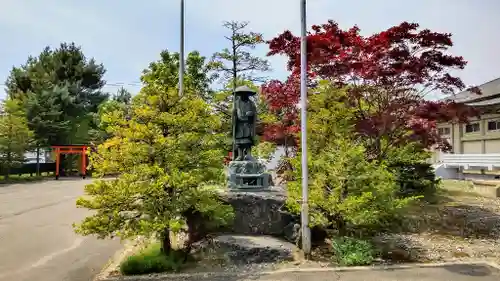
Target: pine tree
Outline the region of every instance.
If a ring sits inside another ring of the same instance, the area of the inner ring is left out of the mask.
[[[121,87],[113,97],[113,101],[114,100],[122,104],[128,105],[131,101],[132,97],[132,95],[129,91],[122,87]]]
[[[264,43],[262,34],[254,32],[246,32],[245,30],[250,22],[243,22],[231,21],[229,22],[224,22],[223,26],[229,30],[230,35],[225,37],[230,43],[230,47],[214,54],[209,66],[215,73],[216,78],[222,80],[223,84],[231,83],[233,91],[238,86],[240,82],[248,81],[253,82],[261,82],[265,79],[257,74],[260,72],[266,72],[270,70],[269,61],[252,55],[249,51],[255,49],[257,45]]]
[[[101,104],[98,111],[95,115],[95,122],[98,126],[97,125],[97,129],[90,131],[92,141],[94,144],[98,144],[102,143],[107,139],[112,136],[108,131],[108,127],[114,118],[113,116],[117,114],[128,120],[131,107],[132,98],[132,94],[124,88],[120,88],[117,92],[112,99],[109,99]]]
[[[185,89],[194,93],[201,97],[206,101],[210,101],[212,98],[212,92],[210,88],[210,84],[213,80],[209,75],[209,66],[206,62],[206,58],[197,51],[192,51],[187,55],[186,62],[186,67],[184,79]],[[160,54],[160,59],[151,63],[148,68],[144,70],[141,79],[142,82],[146,84],[151,83],[160,83],[170,88],[174,88],[178,87],[179,61],[179,53],[175,52],[170,52],[167,50],[163,50]]]
[[[91,155],[91,162],[98,176],[113,173],[121,175],[115,180],[97,181],[85,188],[87,196],[79,199],[76,205],[96,211],[94,215],[87,217],[76,228],[77,232],[86,235],[95,234],[102,238],[116,236],[127,238],[137,235],[150,235],[157,234],[161,242],[163,252],[168,253],[171,248],[169,233],[179,231],[186,226],[189,230],[190,244],[195,241],[201,239],[207,228],[227,223],[232,217],[232,211],[230,207],[221,203],[210,186],[223,182],[223,155],[219,144],[223,136],[217,132],[222,124],[217,115],[212,114],[209,106],[200,96],[188,91],[180,98],[175,89],[160,83],[151,82],[147,84],[133,100],[128,121],[119,110],[107,116],[108,132],[113,136],[97,147],[97,152]]]
[[[29,93],[25,98],[24,108],[26,109],[29,128],[34,132],[34,146],[36,150],[37,158],[37,175],[40,175],[40,162],[39,164],[40,149],[51,145],[65,143],[71,130],[70,121],[64,117],[63,110],[64,105],[69,102],[70,96],[64,88],[54,88],[56,89],[42,91],[38,94]]]
[[[250,51],[256,48],[259,44],[264,43],[262,34],[245,30],[248,26],[249,22],[228,21],[223,23],[223,27],[229,30],[229,36],[223,36],[229,41],[230,47],[214,54],[209,64],[209,68],[213,73],[212,79],[222,81],[223,90],[215,94],[212,101],[212,105],[217,113],[223,118],[225,126],[225,131],[232,134],[231,129],[231,125],[234,113],[232,111],[233,102],[234,98],[232,93],[239,86],[246,85],[252,88],[257,88],[255,83],[262,82],[266,78],[259,76],[259,73],[270,71],[269,61],[252,55]],[[231,147],[232,137],[228,137],[229,142],[225,144],[226,148]]]
[[[73,43],[69,44],[63,43],[56,49],[47,47],[36,57],[29,57],[26,63],[12,69],[6,82],[7,88],[7,93],[10,98],[22,101],[28,116],[29,126],[35,133],[36,140],[40,145],[53,144],[71,144],[75,142],[86,142],[88,138],[85,130],[97,127],[93,122],[93,114],[97,112],[99,105],[107,99],[107,94],[100,91],[105,83],[103,79],[105,70],[102,64],[96,63],[94,59],[86,58],[81,48]],[[70,127],[67,129],[57,125],[60,129],[55,130],[55,120],[67,120],[63,127]],[[45,128],[54,128],[46,135]]]
[[[29,57],[26,63],[12,69],[6,82],[8,97],[21,101],[28,116],[28,124],[30,129],[34,131],[37,155],[39,156],[40,148],[55,144],[75,144],[88,143],[91,137],[91,132],[97,128],[95,118],[99,105],[107,99],[107,94],[100,91],[105,83],[103,79],[105,70],[102,64],[96,63],[94,59],[86,58],[81,48],[73,43],[62,43],[58,48],[54,49],[47,47],[36,57]],[[64,161],[64,165],[72,163]]]

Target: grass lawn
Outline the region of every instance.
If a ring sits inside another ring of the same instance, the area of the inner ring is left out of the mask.
[[[42,175],[41,176],[37,176],[35,175],[31,176],[30,174],[20,174],[22,175],[15,174],[9,175],[9,177],[7,181],[4,176],[0,176],[0,184],[24,183],[27,182],[39,181],[48,178],[53,177],[53,173],[42,173]]]

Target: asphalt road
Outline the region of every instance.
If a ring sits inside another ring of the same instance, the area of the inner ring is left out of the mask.
[[[221,276],[213,275],[199,275],[182,278],[161,279],[165,280],[200,281],[476,281],[496,281],[500,280],[500,274],[499,270],[488,265],[460,264],[429,267],[416,267],[401,269],[388,269],[384,270],[372,268],[344,271],[333,271],[326,269],[308,269],[292,272],[274,272],[262,274],[242,273],[238,273]]]
[[[239,281],[312,281],[404,281],[472,281],[476,280],[481,281],[490,281],[499,280],[500,275],[497,269],[486,266],[466,265],[457,265],[455,266],[450,266],[430,268],[417,268],[407,269],[385,270],[371,270],[343,272],[308,272],[282,273],[272,274],[258,278],[253,277],[248,279],[238,280]]]
[[[72,223],[79,221],[89,214],[88,210],[76,208],[75,202],[76,198],[83,194],[83,188],[90,180],[75,179],[73,180],[51,180],[39,183],[21,184],[6,186],[0,186],[0,281],[90,281],[120,248],[120,242],[115,240],[99,240],[93,237],[82,237],[73,232]]]

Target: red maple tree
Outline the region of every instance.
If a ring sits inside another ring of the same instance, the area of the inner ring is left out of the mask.
[[[427,29],[419,30],[419,24],[405,22],[370,36],[362,36],[357,26],[343,31],[335,21],[329,21],[325,24],[312,26],[312,30],[307,37],[307,51],[308,69],[313,78],[327,80],[339,87],[346,87],[349,92],[349,105],[356,108],[356,131],[367,140],[369,155],[375,158],[383,157],[389,147],[417,141],[427,148],[437,146],[444,150],[449,149],[449,144],[438,135],[435,123],[453,121],[464,122],[476,112],[466,106],[449,101],[431,101],[424,99],[429,92],[440,92],[446,96],[466,88],[460,78],[450,74],[450,70],[463,69],[467,63],[462,57],[447,54],[447,50],[452,46],[451,34],[434,32]],[[270,49],[269,55],[284,55],[288,57],[288,67],[293,78],[300,72],[300,38],[286,31],[268,42]],[[298,100],[298,86],[291,77],[285,84],[273,83],[281,87],[268,87],[266,95],[274,107],[289,107],[288,102]],[[479,93],[475,87],[468,90]]]
[[[285,83],[278,80],[272,80],[261,86],[261,92],[265,102],[267,103],[269,113],[273,114],[277,120],[276,122],[264,124],[264,131],[263,136],[264,140],[272,142],[284,146],[285,157],[289,156],[290,149],[293,149],[297,147],[297,135],[300,130],[300,124],[298,124],[298,109],[297,105],[299,101],[300,93],[300,80],[292,74]]]

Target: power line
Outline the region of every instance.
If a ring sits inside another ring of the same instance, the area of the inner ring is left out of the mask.
[[[112,83],[107,83],[103,86],[121,87],[124,86],[143,86],[141,82],[131,82],[127,83],[119,82],[114,82]]]
[[[135,86],[139,87],[143,86],[141,82],[108,82],[103,86],[106,87],[118,87],[131,86]],[[0,86],[6,86],[8,85],[4,83],[0,83]]]

